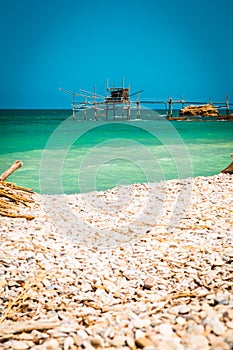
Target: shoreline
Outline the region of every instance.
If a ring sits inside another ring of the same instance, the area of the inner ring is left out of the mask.
[[[1,311],[0,339],[3,349],[27,349],[41,350],[50,348],[59,349],[76,349],[83,347],[91,350],[97,347],[133,349],[139,348],[176,350],[221,348],[231,350],[233,340],[233,175],[219,174],[214,176],[172,180],[151,184],[136,184],[93,193],[66,195],[34,195],[36,203],[25,211],[36,215],[34,220],[2,218],[0,260],[0,285]],[[46,212],[43,208],[44,199],[46,203]]]

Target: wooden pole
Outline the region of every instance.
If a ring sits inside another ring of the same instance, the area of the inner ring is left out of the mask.
[[[107,103],[106,106],[106,122],[108,119],[108,108],[109,108]]]
[[[116,108],[114,103],[113,105],[113,113],[114,121],[116,118]]]
[[[23,165],[22,161],[18,160],[16,160],[9,168],[0,175],[0,181],[4,181],[15,171]]]
[[[140,119],[140,101],[138,101],[136,102],[137,108],[137,119]]]
[[[181,101],[182,106],[182,110],[184,108],[184,104],[185,102],[183,98]]]
[[[228,117],[229,113],[229,102],[228,95],[226,95],[226,114]]]
[[[172,98],[169,98],[169,112],[168,113],[169,117],[172,117],[172,111],[173,113],[172,108]]]
[[[94,118],[96,121],[96,85],[94,85]]]
[[[137,103],[136,101],[137,109],[137,119],[140,119],[140,91],[137,95]]]
[[[106,80],[106,99],[107,101],[108,93],[108,77]]]
[[[88,119],[87,118],[86,107],[87,109],[86,105],[86,101],[85,103],[84,116],[84,120]]]
[[[127,120],[130,121],[130,104],[128,104],[127,111]]]
[[[74,121],[75,117],[75,102],[74,93],[72,93],[72,118]]]
[[[99,119],[98,118],[97,105],[96,101],[93,103],[95,104],[94,109],[95,107],[95,120]]]
[[[105,111],[106,121],[108,118],[108,101],[107,103],[108,99],[108,77],[106,80],[106,92],[105,107]]]

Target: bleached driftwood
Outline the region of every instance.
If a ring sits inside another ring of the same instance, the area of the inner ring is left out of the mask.
[[[22,161],[18,160],[16,160],[11,166],[0,175],[0,181],[4,181],[15,171],[23,165]]]
[[[4,181],[10,175],[16,170],[24,164],[21,161],[17,160],[6,171],[1,174],[0,179],[0,216],[6,216],[14,218],[20,218],[33,219],[35,216],[28,214],[24,213],[20,213],[21,206],[29,206],[29,203],[33,203],[34,201],[32,197],[33,191],[29,189],[15,185],[15,184]]]

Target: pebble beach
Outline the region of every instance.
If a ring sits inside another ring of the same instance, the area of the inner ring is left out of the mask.
[[[33,195],[35,202],[28,208],[21,208],[27,213],[34,213],[34,220],[1,217],[0,252],[0,349],[67,350],[104,348],[109,349],[186,350],[233,350],[233,175],[219,174],[214,176],[172,180],[151,184],[137,184],[117,187],[106,191],[83,194],[61,195]]]

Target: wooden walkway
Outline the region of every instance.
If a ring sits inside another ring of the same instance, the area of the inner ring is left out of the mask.
[[[174,114],[172,110],[180,110],[185,108],[185,106],[203,106],[209,104],[219,110],[221,110],[223,115],[219,115],[219,119],[226,118],[231,119],[229,112],[233,104],[233,103],[230,103],[227,96],[225,102],[214,102],[210,100],[205,102],[203,101],[193,101],[181,99],[174,99],[170,97],[166,100],[150,98],[146,99],[141,99],[141,93],[145,90],[141,90],[130,94],[130,85],[126,89],[124,86],[124,80],[122,80],[122,87],[109,87],[107,79],[106,86],[106,92],[105,96],[96,93],[96,86],[93,92],[81,89],[79,93],[60,88],[58,89],[68,94],[72,95],[72,110],[73,120],[75,117],[75,113],[83,111],[84,119],[87,119],[87,112],[90,108],[94,109],[94,120],[104,117],[107,121],[110,117],[115,119],[118,112],[118,118],[120,110],[122,120],[126,119],[131,120],[131,109],[136,110],[136,119],[140,119],[141,116],[140,111],[142,105],[161,105],[165,110],[167,118],[171,120],[174,119],[184,120],[183,116],[179,117]],[[132,96],[136,96],[136,99],[131,99]]]

